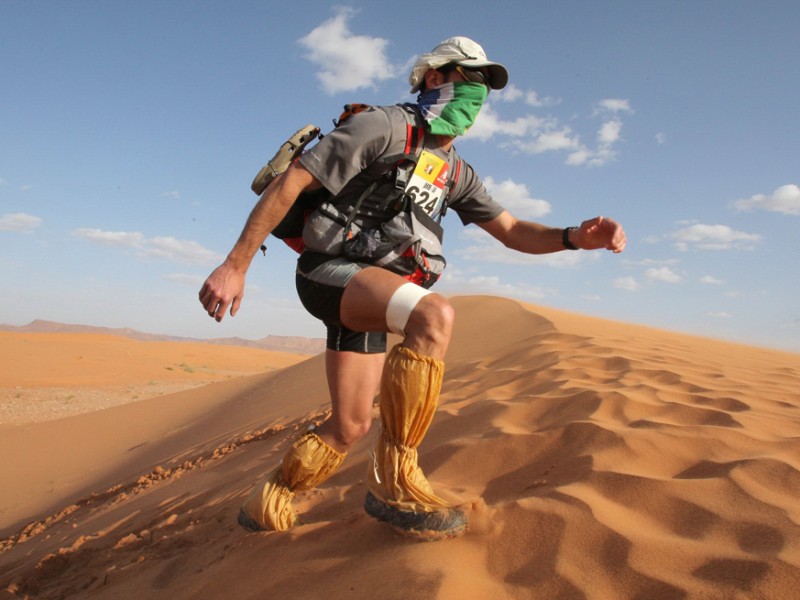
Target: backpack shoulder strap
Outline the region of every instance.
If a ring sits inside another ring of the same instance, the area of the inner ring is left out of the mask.
[[[448,183],[450,187],[454,187],[457,183],[461,172],[463,161],[459,156],[457,156],[454,170],[453,175]]]
[[[463,161],[454,149],[452,149],[450,154],[449,165],[449,171],[448,180],[445,185],[445,189],[442,207],[438,218],[439,222],[446,214],[448,206],[448,200],[451,192],[455,187],[459,179],[462,169]]]
[[[403,112],[406,122],[406,140],[404,154],[412,154],[416,156],[420,154],[424,146],[425,129],[420,123],[421,118],[415,106],[410,104],[402,104]]]

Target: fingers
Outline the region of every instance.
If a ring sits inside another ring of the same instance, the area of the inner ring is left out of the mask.
[[[231,307],[230,311],[231,317],[234,317],[238,311],[241,304],[241,298],[237,296],[238,297],[235,297],[231,305]]]
[[[620,253],[625,249],[627,242],[626,234],[625,233],[621,226],[618,226],[616,246],[614,250],[615,253]]]
[[[207,281],[201,289],[199,293],[199,299],[202,305],[210,317],[215,319],[217,322],[221,322],[224,317],[227,308],[231,301],[215,293],[210,285]],[[233,316],[238,308],[240,301],[237,297],[234,301],[235,311],[232,307],[231,315]]]
[[[215,297],[206,304],[204,306],[209,316],[219,322],[223,320],[227,307],[227,303],[223,300]]]
[[[582,230],[588,233],[593,231],[597,229],[600,224],[604,221],[604,217],[598,216],[582,222],[581,227]]]
[[[584,248],[589,249],[593,249],[604,248],[618,254],[623,251],[626,245],[626,236],[624,230],[621,225],[612,219],[601,216],[597,216],[582,223],[580,228],[583,236]]]
[[[222,321],[229,307],[231,316],[235,316],[239,309],[244,294],[245,280],[245,274],[224,264],[212,272],[203,284],[199,293],[199,299],[207,314],[218,322]]]
[[[606,219],[606,223],[610,240],[607,246],[607,249],[611,250],[615,253],[619,253],[623,251],[627,243],[626,235],[624,230],[621,225],[610,219]]]
[[[227,303],[220,301],[216,306],[216,308],[213,313],[209,313],[217,322],[221,322],[223,320],[226,313]]]

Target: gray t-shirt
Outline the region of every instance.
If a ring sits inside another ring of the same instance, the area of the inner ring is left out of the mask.
[[[402,154],[407,141],[407,120],[402,106],[371,107],[355,115],[328,134],[300,158],[301,164],[329,191],[334,195],[358,194],[387,171],[387,164],[382,159]],[[456,212],[464,224],[484,222],[494,219],[504,211],[503,207],[493,200],[473,168],[463,160],[457,182],[447,195],[447,206]],[[426,143],[423,148],[444,160],[455,164],[455,150],[446,151],[440,148],[428,148]],[[379,219],[381,215],[376,203],[366,200],[359,213]]]

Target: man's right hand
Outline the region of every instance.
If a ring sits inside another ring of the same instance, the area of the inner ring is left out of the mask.
[[[222,321],[229,306],[231,317],[235,316],[242,301],[247,270],[255,254],[265,238],[281,220],[303,191],[312,191],[322,186],[299,162],[294,162],[287,170],[271,182],[251,212],[239,239],[224,262],[212,272],[203,285],[199,293],[199,299],[207,313],[218,322]]]
[[[223,263],[213,271],[204,283],[199,293],[199,299],[208,314],[218,322],[222,321],[229,306],[231,316],[234,317],[240,306],[243,297],[245,282],[245,273],[230,267],[227,263]]]

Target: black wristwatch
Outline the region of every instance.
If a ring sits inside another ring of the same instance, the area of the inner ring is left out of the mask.
[[[569,235],[570,231],[578,229],[577,227],[573,226],[571,227],[567,227],[562,230],[562,241],[563,245],[566,249],[573,250],[577,250],[580,249],[570,242]]]

